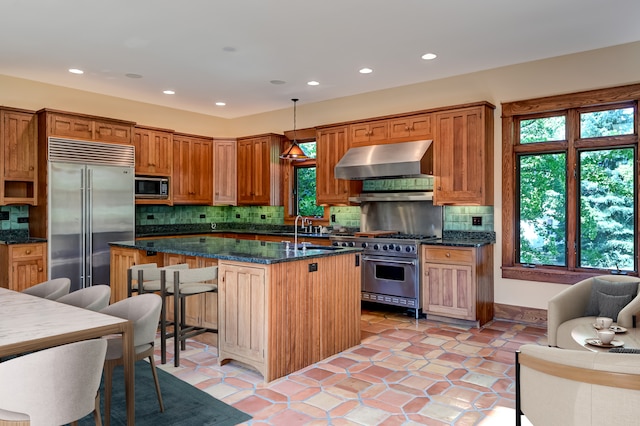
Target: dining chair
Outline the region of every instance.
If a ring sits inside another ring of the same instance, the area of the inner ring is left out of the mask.
[[[47,299],[51,300],[55,300],[64,295],[69,293],[71,282],[69,278],[55,278],[32,286],[22,291],[23,293]]]
[[[186,324],[186,298],[195,295],[218,291],[217,279],[218,273],[218,265],[200,268],[169,270],[161,270],[161,286],[160,290],[162,294],[168,294],[173,296],[173,308],[174,322],[173,333],[166,332],[166,308],[161,316],[161,350],[162,364],[166,363],[166,340],[174,337],[174,366],[178,367],[180,363],[180,348],[185,349],[187,339],[206,332],[218,333],[218,329]]]
[[[128,320],[133,323],[133,333],[136,361],[148,358],[155,385],[160,411],[164,412],[164,408],[154,358],[154,343],[157,331],[162,303],[162,299],[158,294],[147,293],[125,299],[110,305],[99,312]],[[123,355],[122,338],[118,336],[109,336],[106,340],[108,344],[104,369],[104,397],[105,401],[104,408],[105,425],[110,426],[110,414],[113,370],[118,365],[123,365]]]
[[[0,363],[0,421],[13,422],[33,426],[44,426],[68,424],[76,424],[78,420],[93,412],[96,425],[101,425],[99,406],[99,387],[108,343],[102,339],[94,339],[64,345],[27,354]]]
[[[111,288],[107,285],[94,285],[89,287],[77,290],[61,297],[55,300],[58,302],[94,311],[99,311],[107,307],[109,303],[111,294]]]

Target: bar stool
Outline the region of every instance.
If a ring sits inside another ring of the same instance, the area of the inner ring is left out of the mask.
[[[166,363],[166,339],[174,337],[174,365],[178,368],[180,361],[179,356],[180,349],[186,349],[186,339],[208,332],[217,333],[219,330],[201,326],[190,325],[186,323],[186,297],[211,292],[217,292],[218,288],[217,284],[218,266],[210,266],[201,268],[168,270],[168,269],[161,270],[160,280],[161,286],[160,293],[173,295],[174,317],[174,329],[172,333],[166,333],[166,316],[161,316],[161,331],[162,363]]]

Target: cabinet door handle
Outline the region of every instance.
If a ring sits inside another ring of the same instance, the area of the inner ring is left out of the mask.
[[[447,252],[446,255],[446,257],[450,257],[451,256],[450,252]]]
[[[410,127],[406,126],[405,127],[405,131],[409,131],[412,129]]]
[[[25,254],[29,255],[30,253],[31,255],[31,249],[30,251],[29,249],[25,251]]]

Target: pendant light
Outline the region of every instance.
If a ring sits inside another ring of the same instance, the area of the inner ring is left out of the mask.
[[[292,142],[290,147],[280,155],[280,159],[288,160],[293,161],[298,161],[305,160],[309,158],[300,147],[297,142],[296,137],[296,104],[299,99],[291,99],[294,103],[294,127],[293,131],[294,133],[294,138]]]

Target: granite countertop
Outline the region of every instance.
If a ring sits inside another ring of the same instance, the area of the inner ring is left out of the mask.
[[[28,238],[9,238],[0,240],[0,244],[10,245],[13,244],[27,244],[40,243],[47,242],[47,240],[43,238],[32,238],[26,237]]]
[[[228,233],[265,235],[287,237],[294,237],[294,232],[291,226],[284,225],[262,226],[257,225],[253,226],[242,226],[234,227],[227,224],[221,224],[212,230],[209,224],[196,224],[194,225],[169,225],[147,226],[140,226],[136,227],[136,237],[146,237],[180,235],[188,235],[207,234],[213,237],[215,234]],[[321,238],[328,239],[331,233],[316,233],[298,232],[298,237],[313,238]]]
[[[459,239],[444,238],[440,239],[428,240],[422,242],[422,245],[439,246],[467,247],[478,247],[490,244],[494,244],[494,241],[483,239]]]
[[[230,238],[208,237],[182,237],[180,238],[167,238],[132,241],[111,242],[110,246],[139,249],[143,250],[203,257],[252,263],[267,264],[295,261],[304,259],[340,255],[352,252],[357,253],[363,251],[358,248],[349,248],[321,246],[310,246],[305,250],[299,249],[293,250],[292,243],[287,251],[285,243],[280,243],[251,240],[238,240]]]

